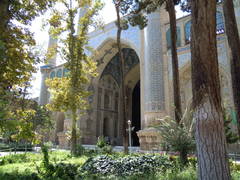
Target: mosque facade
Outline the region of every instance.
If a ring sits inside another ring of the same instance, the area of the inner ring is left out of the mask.
[[[160,9],[159,11],[148,15],[148,25],[145,29],[141,30],[137,27],[131,27],[127,30],[122,32],[121,40],[125,62],[124,80],[126,89],[127,120],[131,120],[133,126],[135,127],[132,133],[132,146],[139,146],[143,150],[158,149],[161,140],[158,131],[153,127],[158,121],[166,116],[174,116],[173,107],[173,97],[170,40],[170,31],[168,14],[165,9]],[[112,145],[122,145],[123,120],[121,102],[122,102],[120,89],[121,87],[121,81],[119,68],[120,64],[116,44],[116,40],[117,28],[114,22],[105,25],[103,29],[96,30],[88,34],[90,35],[89,46],[98,51],[97,56],[92,58],[98,63],[98,70],[99,76],[93,79],[91,85],[87,88],[94,93],[88,98],[91,108],[87,110],[78,123],[81,134],[81,142],[84,144],[96,144],[97,138],[100,136],[108,137]],[[180,83],[181,100],[183,112],[191,100],[192,95],[191,80],[191,54],[190,50],[191,16],[185,16],[177,20],[177,49],[179,61]],[[222,5],[217,6],[217,42],[221,87],[222,101],[233,107],[233,101],[231,83],[229,56],[230,51],[225,33],[224,19]],[[49,103],[50,99],[50,95],[45,84],[47,78],[61,77],[66,75],[67,71],[64,66],[64,64],[56,66],[56,58],[52,58],[48,64],[41,67],[42,81],[39,102],[42,105]],[[54,112],[54,119],[57,124],[51,139],[61,147],[69,147],[69,142],[67,136],[67,132],[70,128],[71,122],[68,113],[58,112]],[[240,2],[236,1],[235,8],[238,25],[240,30]],[[57,41],[50,38],[49,47],[56,45]]]

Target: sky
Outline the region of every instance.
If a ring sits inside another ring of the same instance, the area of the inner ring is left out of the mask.
[[[37,45],[37,46],[42,52],[42,53],[46,52],[48,44],[48,38],[49,38],[48,34],[48,30],[47,28],[43,29],[42,26],[42,25],[44,21],[49,15],[48,14],[50,13],[46,13],[46,14],[39,17],[34,20],[31,27],[31,31],[34,32],[34,37],[36,41]],[[103,1],[105,4],[104,8],[101,11],[99,15],[103,19],[104,23],[108,23],[114,21],[116,18],[116,14],[115,9],[111,0],[103,0]],[[33,75],[32,86],[30,93],[32,98],[38,97],[40,92],[41,78],[41,74],[39,69],[42,64],[40,64],[36,67],[38,68],[38,72]],[[187,14],[185,14],[180,11],[180,7],[176,7],[177,17],[178,18],[183,16]],[[59,63],[58,61],[57,64]]]

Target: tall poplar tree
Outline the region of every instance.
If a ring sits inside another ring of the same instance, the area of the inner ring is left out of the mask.
[[[98,10],[103,6],[99,0],[86,0],[84,1],[68,0],[61,1],[66,8],[66,12],[60,12],[56,10],[50,21],[50,23],[54,26],[52,30],[56,33],[63,43],[63,47],[59,50],[63,58],[66,62],[65,66],[69,71],[67,77],[57,78],[47,80],[47,85],[49,86],[50,92],[52,96],[50,104],[48,106],[52,110],[65,112],[70,110],[71,118],[71,152],[74,156],[76,154],[77,136],[77,121],[80,117],[80,113],[79,110],[86,110],[88,103],[86,98],[91,94],[87,90],[87,86],[90,82],[90,78],[96,75],[96,63],[86,54],[86,50],[88,43],[88,39],[87,34],[90,26],[93,22],[93,16],[97,14]],[[80,8],[85,8],[87,5],[88,7],[85,14],[80,18],[79,23],[78,34],[75,30],[75,19],[77,16],[77,10]],[[63,40],[61,36],[64,33],[68,33]]]
[[[224,132],[223,110],[221,104],[220,85],[218,64],[216,34],[216,0],[191,0],[192,22],[191,45],[191,60],[193,96],[193,117],[196,122],[196,127],[195,136],[197,148],[198,170],[198,179],[205,180],[226,180],[230,179],[230,173],[226,148],[226,138]]]
[[[240,137],[240,88],[240,41],[236,18],[235,16],[233,0],[224,0],[223,3],[223,8],[225,20],[225,27],[229,46],[230,50],[230,56],[231,76],[232,81],[233,99],[237,116],[237,121],[238,133]]]
[[[124,23],[121,19],[120,17],[120,13],[121,3],[125,3],[124,2],[123,0],[113,0],[115,7],[117,18],[116,24],[117,28],[117,47],[120,61],[120,65],[121,83],[121,88],[122,102],[122,106],[123,124],[123,140],[124,152],[127,153],[128,153],[128,143],[127,129],[127,125],[126,108],[126,91],[125,84],[124,73],[125,63],[122,50],[121,39],[121,34],[123,29],[124,31],[124,28],[123,28],[125,24]]]

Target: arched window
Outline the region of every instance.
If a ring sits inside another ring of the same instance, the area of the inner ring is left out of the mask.
[[[166,33],[167,45],[168,50],[170,47],[171,49],[171,33],[170,28],[169,28]],[[181,32],[180,27],[177,27],[177,45],[176,43],[177,47],[179,47],[181,46]]]
[[[56,76],[55,71],[52,71],[50,74],[50,78],[52,79]]]
[[[65,68],[63,70],[63,76],[66,77],[68,76],[69,70]]]
[[[217,11],[216,16],[216,32],[217,34],[221,34],[224,33],[225,29],[224,27],[224,23],[223,14],[221,12]]]
[[[60,78],[62,77],[62,69],[59,69],[57,72],[57,77]]]
[[[104,99],[104,107],[105,109],[109,109],[110,105],[110,95],[109,91],[105,90]]]
[[[190,43],[191,35],[191,21],[189,21],[185,24],[184,28],[185,34],[185,42],[186,44]]]

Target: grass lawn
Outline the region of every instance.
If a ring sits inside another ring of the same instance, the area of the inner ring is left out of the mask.
[[[37,167],[39,167],[43,159],[43,155],[40,153],[27,153],[25,154],[14,154],[3,157],[0,157],[0,180],[39,180],[39,176],[37,176]],[[166,171],[166,172],[162,174],[158,172],[152,175],[134,176],[130,176],[126,178],[117,177],[113,177],[114,180],[121,180],[125,179],[134,180],[188,180],[196,180],[197,176],[195,168],[192,166],[179,170],[181,169],[175,169],[174,171],[170,169]],[[60,162],[69,164],[67,163],[78,165],[83,165],[90,156],[71,157],[69,151],[53,151],[49,153],[49,157],[51,162],[58,163]],[[240,166],[231,165],[232,171],[232,180],[240,180]],[[120,153],[119,154],[115,153],[116,159],[125,156]],[[100,179],[112,179],[106,176]],[[91,177],[88,178],[92,179]]]
[[[2,157],[0,157],[0,161],[2,162],[0,166],[0,174],[7,173],[18,172],[19,174],[24,173],[26,172],[24,171],[34,172],[38,173],[36,167],[39,166],[44,156],[40,153],[35,153],[27,152],[29,153],[21,154],[14,154]],[[59,162],[77,164],[81,165],[86,161],[88,157],[87,156],[75,157],[71,157],[69,151],[53,151],[49,153],[50,161],[55,162]]]

